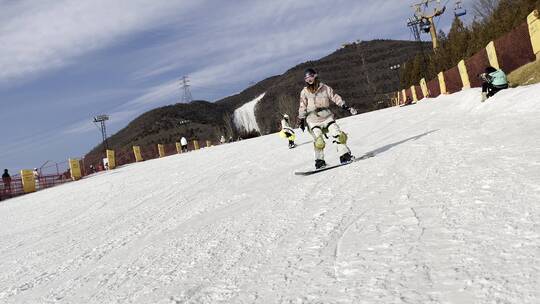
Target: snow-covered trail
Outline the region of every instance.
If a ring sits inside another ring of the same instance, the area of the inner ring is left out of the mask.
[[[0,303],[538,303],[540,298],[540,155],[540,84],[501,92],[485,103],[479,103],[479,91],[474,89],[432,99],[407,107],[386,109],[340,120],[339,124],[349,135],[349,145],[356,156],[372,150],[377,156],[306,178],[293,175],[293,170],[313,167],[312,145],[308,136],[298,131],[298,148],[289,150],[285,141],[275,134],[127,166],[73,183],[2,202],[0,210]],[[337,162],[336,150],[328,143],[327,162]]]

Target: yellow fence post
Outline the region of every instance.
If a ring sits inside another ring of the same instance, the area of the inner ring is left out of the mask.
[[[462,60],[458,63],[458,67],[459,71],[463,86],[462,89],[469,88],[471,87],[469,77],[467,71],[466,65],[464,60]]]
[[[73,180],[77,180],[81,178],[82,174],[81,173],[80,163],[78,159],[71,159],[71,158],[67,161],[69,161],[69,164],[71,176]]]
[[[165,153],[164,146],[163,144],[159,144],[157,145],[158,149],[159,157],[162,158],[160,157],[165,157]]]
[[[404,89],[402,89],[402,95],[404,103],[408,102],[407,101],[407,99],[406,90]]]
[[[527,20],[531,42],[534,54],[536,54],[536,59],[540,61],[540,13],[538,10],[534,10],[531,14],[528,15]]]
[[[199,144],[197,140],[195,140],[193,141],[194,147],[194,149],[197,150],[199,149]]]
[[[443,94],[448,94],[446,87],[445,81],[444,72],[440,72],[438,73],[438,77],[440,88],[440,93]]]
[[[493,41],[490,41],[486,47],[486,51],[488,56],[488,58],[490,65],[491,66],[497,69],[501,69],[500,68],[496,52],[495,46]]]
[[[110,169],[114,169],[116,167],[115,160],[115,154],[114,150],[107,150],[106,152],[107,156],[108,168]]]
[[[140,147],[140,146],[133,146],[133,151],[135,158],[136,162],[144,161],[143,160],[141,152]]]
[[[424,96],[424,98],[429,97],[429,93],[426,81],[425,82],[425,78],[422,78],[420,81],[420,85],[422,92]]]
[[[32,170],[31,170],[24,169],[20,171],[22,181],[23,191],[26,193],[34,192],[36,191],[35,178]]]
[[[181,144],[178,142],[176,142],[176,149],[178,154],[182,153],[181,148]]]
[[[412,97],[414,102],[418,101],[415,87],[413,84],[410,88],[411,89]]]

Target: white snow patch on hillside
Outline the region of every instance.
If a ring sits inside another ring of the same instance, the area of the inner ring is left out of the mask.
[[[313,147],[309,133],[296,131],[298,148],[288,150],[286,141],[275,134],[128,165],[75,182],[0,202],[0,303],[521,303],[540,304],[540,84],[501,91],[481,104],[479,89],[468,89],[455,94],[424,100],[415,105],[389,108],[339,120],[339,125],[349,136],[348,144],[356,156],[373,150],[375,157],[307,177],[294,176],[293,171],[314,167]],[[331,164],[339,161],[335,148],[328,141],[325,160]]]
[[[255,109],[257,102],[261,100],[265,96],[265,92],[254,99],[238,108],[234,112],[234,122],[235,126],[239,129],[243,129],[249,132],[254,131],[261,132],[256,121],[255,114]]]

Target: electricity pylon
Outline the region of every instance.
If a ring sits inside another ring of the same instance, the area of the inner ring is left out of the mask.
[[[183,76],[181,80],[181,84],[180,85],[183,90],[182,101],[184,103],[188,103],[192,101],[192,96],[191,94],[189,81],[188,76]]]

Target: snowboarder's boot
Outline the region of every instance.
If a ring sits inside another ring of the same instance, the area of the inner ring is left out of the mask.
[[[320,169],[326,167],[326,162],[324,160],[320,159],[316,159],[315,162],[315,167],[316,169]]]
[[[295,148],[296,146],[297,145],[293,142],[289,142],[289,149]]]
[[[341,164],[348,163],[352,161],[353,159],[354,161],[354,156],[352,156],[350,152],[348,152],[340,156],[340,160]]]
[[[486,101],[488,97],[486,92],[482,92],[481,98],[481,102],[485,102]]]

